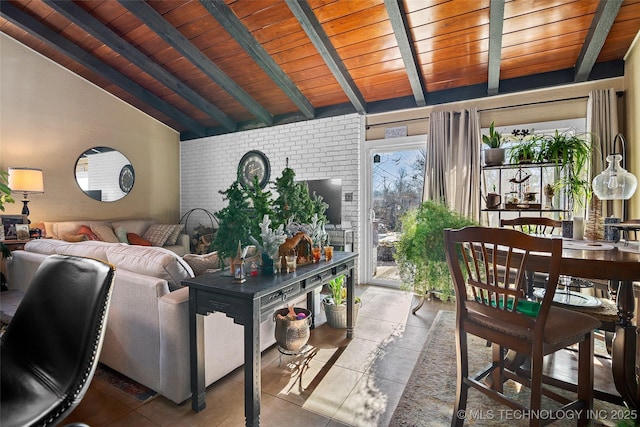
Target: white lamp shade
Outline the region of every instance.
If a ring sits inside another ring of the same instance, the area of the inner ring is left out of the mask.
[[[607,156],[608,167],[593,179],[592,184],[593,191],[598,198],[602,200],[628,200],[635,193],[637,186],[637,180],[635,176],[624,169],[620,164],[623,155],[617,154]]]
[[[44,193],[43,174],[42,169],[26,168],[21,167],[19,168],[10,168],[7,169],[9,174],[8,181],[8,185],[12,192],[23,193]]]

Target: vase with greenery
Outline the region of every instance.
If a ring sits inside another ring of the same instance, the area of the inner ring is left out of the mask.
[[[346,312],[347,308],[346,301],[345,275],[339,275],[327,283],[331,292],[331,293],[322,299],[322,306],[327,318],[327,322],[331,327],[343,329],[346,328]],[[359,297],[355,297],[354,302],[354,310],[353,315],[355,324],[359,308],[362,304]]]
[[[488,135],[482,135],[482,143],[488,147],[484,151],[485,164],[488,166],[495,166],[504,164],[505,154],[505,150],[501,146],[503,138],[500,132],[496,131],[494,122],[492,122],[490,126]]]
[[[271,227],[272,222],[268,215],[265,215],[260,223],[260,237],[259,239],[253,236],[249,236],[250,241],[255,245],[256,245],[262,254],[263,264],[263,275],[269,275],[278,271],[280,265],[279,260],[279,252],[280,246],[286,241],[286,235],[284,232],[284,225],[280,224],[277,228],[273,229]]]
[[[444,242],[444,229],[449,228],[455,229],[477,224],[474,221],[452,210],[443,203],[436,201],[425,201],[419,206],[406,212],[401,218],[402,234],[396,246],[395,258],[398,265],[403,287],[412,289],[415,294],[422,298],[427,298],[435,293],[442,299],[446,300],[454,293],[447,263]]]

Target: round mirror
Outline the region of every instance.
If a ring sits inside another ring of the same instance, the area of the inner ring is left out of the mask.
[[[93,147],[82,154],[78,159],[75,166],[75,177],[77,183],[84,193],[95,200],[109,202],[119,200],[128,194],[133,187],[135,180],[135,175],[134,170],[129,160],[121,153],[113,148],[105,147]]]

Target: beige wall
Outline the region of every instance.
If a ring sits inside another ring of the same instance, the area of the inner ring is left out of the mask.
[[[0,171],[9,167],[24,166],[44,169],[45,195],[31,195],[29,204],[32,221],[77,219],[152,218],[162,222],[178,222],[180,210],[179,178],[180,158],[178,133],[22,45],[4,34],[0,34]],[[92,146],[108,146],[119,150],[130,160],[135,170],[136,181],[133,190],[119,202],[98,202],[85,195],[74,180],[74,166],[79,155]],[[5,206],[7,214],[19,214],[22,207],[22,195],[18,194],[13,196],[19,202]]]
[[[640,178],[640,31],[636,37],[632,46],[625,58],[625,75],[626,101],[625,108],[626,112],[625,129],[625,135],[627,143],[627,149],[629,158],[627,164],[630,171]],[[639,188],[629,202],[629,218],[640,218],[640,190]]]

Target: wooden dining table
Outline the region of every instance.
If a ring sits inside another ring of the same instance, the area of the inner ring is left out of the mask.
[[[618,318],[616,322],[611,357],[612,372],[615,386],[624,401],[630,409],[639,410],[639,386],[636,376],[636,342],[637,338],[636,327],[633,323],[635,304],[633,281],[640,281],[640,249],[635,242],[628,246],[621,242],[617,243],[609,242],[591,242],[568,239],[563,239],[563,250],[560,274],[588,279],[603,279],[618,283],[617,300]],[[531,270],[545,272],[548,267],[548,261],[547,256],[532,253],[527,264]]]

